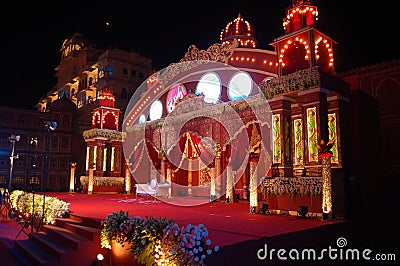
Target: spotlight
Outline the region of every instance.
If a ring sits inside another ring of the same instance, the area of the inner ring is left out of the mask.
[[[268,206],[270,205],[266,204],[263,203],[261,208],[261,212],[264,214],[268,213],[269,215],[270,212],[268,208],[270,207]]]
[[[55,130],[57,126],[57,122],[51,121],[53,122],[49,121],[45,121],[44,124],[45,128],[46,128],[50,130]]]
[[[306,215],[308,212],[308,207],[306,206],[300,205],[297,212],[299,216],[300,215],[302,217],[306,217]]]
[[[97,255],[97,260],[99,261],[103,261],[104,260],[104,256],[100,253],[98,254]]]

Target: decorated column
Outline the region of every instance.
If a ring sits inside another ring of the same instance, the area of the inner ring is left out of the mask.
[[[305,117],[304,125],[305,127],[305,151],[306,153],[304,157],[307,171],[311,171],[311,176],[318,176],[318,172],[316,167],[319,163],[318,156],[318,149],[317,147],[319,139],[328,140],[328,110],[327,95],[328,91],[322,88],[317,88],[299,92],[298,95],[302,104]]]
[[[125,192],[128,194],[130,194],[131,190],[131,177],[129,169],[129,166],[127,165],[125,165]]]
[[[257,185],[258,187],[257,180],[257,175],[256,171],[257,167],[257,158],[255,157],[251,157],[249,161],[250,167],[250,177],[249,184],[250,204],[250,213],[255,214],[253,213],[257,213],[258,205],[258,192]]]
[[[322,139],[317,145],[319,153],[319,158],[321,162],[322,168],[322,204],[323,220],[332,220],[332,190],[331,169],[331,158],[333,154],[330,150],[334,146],[334,141],[330,141],[327,143]]]
[[[111,140],[111,163],[110,176],[115,176],[113,177],[121,176],[121,171],[122,171],[121,167],[122,155],[122,141],[120,140],[113,140],[115,139]]]
[[[274,175],[284,177],[291,177],[293,173],[293,166],[291,158],[291,132],[290,128],[291,116],[291,104],[295,101],[291,98],[286,96],[278,96],[273,98],[269,103],[273,112],[272,120],[273,130],[273,155]]]
[[[214,150],[215,155],[214,164],[215,165],[214,169],[213,174],[211,177],[211,186],[210,190],[211,198],[212,201],[217,199],[217,181],[217,177],[220,182],[221,178],[221,170],[222,172],[221,165],[221,146],[219,143],[215,143]],[[220,196],[221,194],[222,193],[218,193]]]
[[[85,138],[85,134],[84,136],[86,144],[87,142],[86,158],[86,162],[85,167],[86,175],[90,174],[89,173],[90,167],[94,162],[95,156],[94,157],[95,147],[94,140],[92,139]]]
[[[75,178],[76,164],[78,163],[74,162],[71,162],[70,165],[70,190],[68,191],[73,192],[74,192],[75,184]]]
[[[171,164],[167,163],[166,168],[167,168],[166,172],[167,178],[167,182],[171,185],[168,189],[168,197],[171,197],[172,193],[172,170],[170,165]]]
[[[161,183],[165,183],[167,178],[166,160],[166,156],[163,156],[161,159],[161,170],[160,168],[161,172]]]
[[[93,162],[89,167],[89,171],[88,184],[88,194],[93,194],[94,180],[94,170],[96,166]]]
[[[105,143],[107,139],[103,137],[97,137],[95,138],[94,155],[94,163],[96,164],[96,168],[94,170],[94,175],[97,176],[104,176],[104,166],[106,163],[106,161],[104,159],[105,147]]]
[[[190,158],[188,158],[188,195],[191,196],[192,194],[192,159]]]
[[[226,170],[226,202],[228,203],[232,203],[234,199],[234,175],[232,167],[230,164],[228,164]]]

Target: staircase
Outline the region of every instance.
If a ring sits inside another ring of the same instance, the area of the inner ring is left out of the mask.
[[[14,247],[16,252],[23,257],[23,261],[29,262],[31,266],[37,266],[41,265],[46,266],[74,266],[95,265],[97,253],[102,253],[106,258],[106,250],[101,248],[100,236],[101,228],[101,221],[99,220],[77,216],[71,214],[65,218],[57,218],[55,225],[44,225],[42,231],[30,233],[28,239],[14,241]]]

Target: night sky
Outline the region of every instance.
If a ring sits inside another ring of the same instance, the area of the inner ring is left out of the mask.
[[[182,58],[190,45],[194,44],[200,49],[207,49],[210,45],[219,42],[220,31],[231,21],[237,17],[238,13],[253,26],[259,49],[274,50],[269,44],[277,37],[284,35],[282,20],[286,14],[286,7],[291,4],[291,0],[255,1],[187,1],[181,2],[167,1],[159,3],[152,1],[115,1],[93,1],[82,3],[78,1],[70,1],[64,4],[54,0],[48,4],[31,1],[24,3],[17,1],[10,2],[10,6],[2,8],[3,17],[1,30],[2,34],[2,93],[8,97],[0,97],[0,105],[32,109],[36,102],[56,85],[54,70],[60,60],[59,50],[63,41],[78,30],[91,40],[106,43],[113,42],[125,46],[152,58],[154,70],[159,70]],[[400,49],[395,41],[398,30],[397,12],[395,7],[388,4],[380,6],[378,2],[371,5],[361,1],[362,5],[343,0],[333,1],[314,1],[319,11],[318,29],[338,42],[334,47],[335,65],[336,72],[341,72],[358,67],[370,65],[399,58]]]

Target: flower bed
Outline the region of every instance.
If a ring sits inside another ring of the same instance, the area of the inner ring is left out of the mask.
[[[33,213],[38,220],[42,216],[43,212],[43,202],[44,196],[39,194],[27,193],[23,191],[19,190],[14,190],[10,195],[10,200],[11,208],[20,214],[24,215],[27,217]],[[56,218],[65,217],[70,211],[70,204],[55,197],[46,196],[45,199],[44,217],[43,224],[53,224]]]
[[[124,183],[124,178],[122,177],[102,177],[96,176],[94,177],[93,178],[93,193],[118,193],[122,190]],[[88,191],[89,177],[87,176],[81,176],[80,178],[80,182],[84,191]]]
[[[219,250],[218,246],[212,247],[210,238],[208,240],[208,232],[203,224],[180,226],[173,221],[162,218],[157,219],[150,217],[129,216],[127,212],[122,211],[109,214],[103,224],[103,228],[101,232],[101,244],[102,248],[112,248],[112,243],[116,242],[127,247],[130,255],[136,262],[145,265],[205,265],[206,257],[212,253]],[[112,255],[114,250],[111,250]]]

